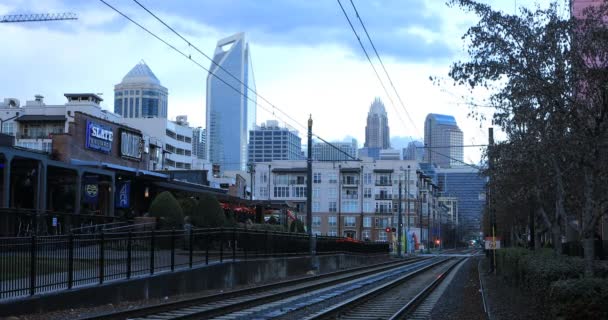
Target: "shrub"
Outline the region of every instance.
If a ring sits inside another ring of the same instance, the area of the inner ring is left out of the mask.
[[[289,232],[296,233],[305,233],[304,223],[300,220],[295,220],[290,224],[289,231]]]
[[[604,303],[608,300],[608,279],[596,278],[585,278],[583,279],[574,279],[554,281],[551,285],[550,293],[551,309],[554,318],[565,319],[608,319],[608,304]]]
[[[190,221],[194,215],[196,215],[196,211],[198,210],[198,202],[196,199],[188,197],[189,198],[179,198],[178,202],[182,210],[184,218],[185,217],[190,217]]]
[[[269,231],[272,232],[283,232],[285,231],[283,226],[282,225],[264,224],[253,224],[249,227],[248,228],[255,230]]]
[[[164,191],[156,196],[152,202],[149,209],[149,213],[151,217],[156,217],[159,222],[160,226],[164,228],[169,228],[178,227],[182,224],[183,220],[183,213],[181,208],[178,202],[170,192]]]
[[[207,194],[203,194],[198,201],[198,205],[191,220],[194,225],[198,227],[224,227],[226,224],[226,218],[224,212],[215,196]]]

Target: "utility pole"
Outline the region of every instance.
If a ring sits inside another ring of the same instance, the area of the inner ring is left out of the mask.
[[[493,197],[492,184],[493,182],[490,178],[489,188],[488,186],[489,199],[488,204],[489,202],[490,225],[491,227],[492,241],[496,241],[495,235],[496,229],[496,223],[495,210],[493,202]],[[489,127],[488,130],[489,167],[490,177],[492,176],[492,171],[494,168],[493,150],[494,142],[493,131],[493,127]],[[496,257],[495,253],[497,248],[493,248],[492,252],[491,261],[491,271],[495,271],[493,272],[496,273]]]
[[[315,243],[312,232],[312,176],[313,178],[312,169],[312,125],[313,123],[311,114],[308,121],[308,140],[307,175],[307,186],[306,217],[306,221],[307,231],[309,238],[309,244],[310,266],[312,271],[316,270],[315,255]]]
[[[406,236],[406,246],[407,254],[409,255],[411,251],[411,247],[410,242],[411,242],[410,233],[410,216],[409,191],[409,185],[410,179],[409,181],[410,173],[410,165],[408,165],[407,170],[406,191],[406,217],[407,221]]]
[[[399,181],[398,202],[398,215],[397,246],[398,256],[401,257],[402,255],[402,244],[401,242],[402,230],[402,188],[401,173],[400,176]]]
[[[253,201],[253,194],[254,186],[253,182],[254,176],[254,165],[253,163],[249,163],[250,181],[250,201]]]

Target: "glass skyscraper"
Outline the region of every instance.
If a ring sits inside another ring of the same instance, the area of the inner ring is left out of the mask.
[[[463,134],[458,126],[454,117],[449,115],[432,114],[428,114],[426,118],[424,130],[424,142],[425,146],[424,161],[436,164],[441,167],[459,166],[463,164]]]
[[[387,115],[384,105],[380,99],[381,98],[376,97],[371,105],[368,113],[366,129],[366,136],[364,146],[365,148],[369,148],[390,149],[390,136]]]
[[[114,92],[115,97],[114,104],[114,112],[120,115],[124,118],[167,118],[167,104],[168,92],[167,88],[163,87],[158,79],[147,65],[142,61],[131,69],[119,84],[115,85]]]
[[[245,83],[250,89],[255,90],[255,84],[250,57],[249,46],[245,39],[244,33],[239,33],[218,41],[209,74],[207,78],[206,106],[207,154],[211,163],[220,165],[221,170],[245,170],[248,158],[247,153],[248,132],[254,129],[256,121],[256,96],[246,88]]]
[[[250,132],[249,147],[249,162],[270,162],[276,160],[300,160],[303,158],[301,152],[301,140],[297,131],[287,127],[280,127],[278,121],[274,120],[269,120]]]

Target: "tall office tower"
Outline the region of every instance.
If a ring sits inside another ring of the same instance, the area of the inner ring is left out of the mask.
[[[371,148],[390,149],[390,139],[387,115],[384,105],[380,99],[381,98],[376,97],[371,105],[368,113],[366,129],[366,134],[364,148]]]
[[[403,159],[406,160],[415,160],[419,162],[422,162],[424,154],[424,143],[420,141],[411,141],[406,148],[403,149]]]
[[[114,102],[114,113],[121,115],[124,118],[167,118],[167,104],[168,92],[167,88],[163,87],[158,79],[143,60],[131,69],[119,84],[115,85],[114,92],[115,99]]]
[[[358,158],[357,140],[353,138],[351,142],[331,142],[332,146],[324,142],[313,142],[312,151],[312,159],[319,161],[340,161],[353,160]],[[338,148],[339,150],[335,149]]]
[[[255,83],[251,63],[249,46],[245,39],[244,33],[239,33],[218,41],[207,79],[206,105],[207,155],[210,162],[219,165],[221,170],[245,170],[247,162],[247,145],[249,132],[254,128],[256,121],[256,97],[246,86],[255,91]]]
[[[205,129],[199,127],[197,128],[193,128],[192,147],[192,155],[197,158],[200,159],[206,159],[205,140]]]
[[[250,132],[248,159],[249,163],[262,162],[269,162],[275,160],[302,160],[301,149],[301,139],[296,130],[286,127],[280,127],[278,121],[274,120],[268,120],[260,126],[256,126],[256,128]]]
[[[424,134],[425,146],[424,161],[436,164],[441,167],[449,167],[462,165],[463,159],[463,133],[459,128],[454,117],[449,115],[432,114],[428,114],[425,121]]]

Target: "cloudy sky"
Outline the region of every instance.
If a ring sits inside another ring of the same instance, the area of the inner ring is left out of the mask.
[[[422,137],[424,120],[428,113],[453,114],[464,133],[464,144],[482,144],[487,142],[487,123],[466,117],[470,110],[460,97],[464,91],[447,80],[447,71],[452,62],[466,57],[461,36],[476,21],[475,17],[446,6],[444,0],[353,0],[405,105],[404,111],[387,80],[383,78],[390,95],[385,93],[364,55],[337,2],[332,0],[171,0],[139,0],[201,49],[211,57],[218,39],[244,31],[250,45],[258,93],[303,125],[311,113],[314,120],[314,132],[327,140],[341,140],[348,136],[354,137],[363,145],[367,111],[374,97],[379,96],[385,102],[392,136]],[[102,93],[104,108],[113,110],[113,87],[138,62],[143,59],[169,91],[169,117],[186,114],[193,126],[205,126],[205,90],[207,73],[137,27],[98,1],[38,0],[2,0],[0,4],[0,14],[74,12],[80,18],[76,21],[0,24],[0,71],[0,98],[15,97],[24,102],[42,93],[47,104],[63,104],[65,92],[87,92]],[[105,0],[191,56],[207,68],[211,63],[131,1],[123,0]],[[258,99],[258,123],[270,119],[277,119],[299,129],[297,124]],[[513,12],[516,6],[530,6],[537,2],[530,0],[484,0],[502,10]],[[348,0],[341,1],[370,53],[371,49]],[[476,148],[465,148],[465,162],[479,162],[480,151]],[[445,78],[447,83],[440,87],[429,80],[430,76]],[[381,67],[374,58],[375,66],[382,75]],[[490,115],[490,109],[481,111]]]

